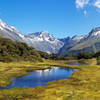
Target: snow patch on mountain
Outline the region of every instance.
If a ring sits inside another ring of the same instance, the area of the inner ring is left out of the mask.
[[[78,36],[76,35],[72,37],[72,40],[78,42],[83,39],[84,39],[84,38],[83,34],[82,36]]]
[[[0,36],[8,38],[14,41],[18,41],[27,43],[29,46],[32,46],[38,50],[47,52],[52,53],[57,53],[59,50],[64,44],[63,42],[56,38],[52,36],[49,32],[45,31],[38,32],[25,35],[18,31],[15,27],[11,26],[10,26],[4,22],[0,19]]]
[[[94,37],[100,36],[100,27],[99,27],[92,29],[92,30],[89,34],[90,38],[91,37],[95,36]]]
[[[38,50],[39,50],[51,53],[57,53],[59,50],[64,44],[64,43],[52,36],[49,32],[45,31],[41,31],[41,32],[32,33],[27,35],[25,35],[27,42],[30,46],[34,45],[34,47]]]

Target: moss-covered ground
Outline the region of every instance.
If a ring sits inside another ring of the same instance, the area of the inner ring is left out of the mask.
[[[12,63],[0,63],[0,86],[5,86],[10,83],[9,82],[8,80],[13,77],[18,77],[23,75],[28,74],[29,71],[32,71],[38,69],[43,69],[48,67],[49,66],[58,66],[63,67],[61,66],[67,67],[80,69],[72,75],[69,79],[65,79],[53,82],[50,82],[49,85],[44,87],[40,86],[36,88],[30,88],[26,87],[22,88],[15,88],[7,90],[0,90],[0,100],[100,100],[100,66],[98,65],[96,65],[96,59],[92,59],[90,60],[85,60],[85,62],[89,62],[90,65],[86,66],[75,66],[65,65],[64,63],[68,61],[45,61],[41,63],[30,63],[26,62]],[[45,66],[40,66],[43,65]]]

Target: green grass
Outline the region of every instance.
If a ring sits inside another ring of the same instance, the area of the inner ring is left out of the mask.
[[[44,87],[40,86],[36,88],[30,88],[26,87],[22,88],[16,88],[8,90],[0,90],[0,100],[100,100],[100,66],[98,65],[94,65],[97,63],[95,59],[91,59],[93,60],[85,60],[91,64],[88,66],[71,66],[63,64],[67,61],[45,61],[42,63],[37,63],[35,64],[31,63],[27,63],[23,62],[18,64],[19,63],[1,63],[0,66],[0,79],[1,81],[4,77],[3,75],[8,78],[15,77],[21,76],[28,73],[30,71],[37,69],[41,69],[41,67],[38,65],[52,66],[62,66],[67,67],[80,69],[78,71],[73,74],[70,78],[71,79],[65,79],[57,81],[51,82],[50,81],[49,85]],[[47,68],[48,67],[44,67],[42,66],[42,68]],[[2,71],[2,75],[1,73]],[[18,72],[18,76],[17,75]],[[5,80],[4,81],[5,83]]]
[[[19,62],[5,63],[0,62],[0,87],[4,87],[12,82],[10,81],[9,80],[14,77],[18,77],[28,74],[28,72],[35,71],[33,70],[40,69],[45,69],[49,67],[47,66],[39,66],[35,63],[25,62]]]

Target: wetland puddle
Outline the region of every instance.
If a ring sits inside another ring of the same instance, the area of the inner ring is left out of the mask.
[[[27,75],[23,76],[19,78],[13,78],[12,81],[11,85],[10,85],[5,88],[0,88],[3,89],[10,89],[16,87],[22,88],[23,87],[31,87],[44,86],[48,85],[48,82],[54,81],[62,79],[68,79],[68,77],[72,76],[72,74],[77,70],[75,69],[60,67],[51,67],[50,69],[40,70],[36,70],[32,72],[31,72]]]

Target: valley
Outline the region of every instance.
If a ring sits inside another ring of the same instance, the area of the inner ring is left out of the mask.
[[[99,51],[100,51],[100,27],[96,27],[91,30],[88,34],[84,35],[78,35],[80,36],[76,35],[71,37],[69,36],[64,37],[66,38],[57,38],[52,35],[52,34],[47,31],[42,31],[33,33],[29,33],[25,34],[22,33],[17,29],[13,26],[11,26],[7,24],[0,19],[0,36],[6,38],[11,39],[13,41],[23,42],[27,44],[28,46],[32,46],[33,47],[37,50],[49,53],[50,54],[54,53],[55,54],[59,54],[57,55],[64,56],[75,55],[82,52],[95,53]]]
[[[26,43],[14,41],[11,40],[6,38],[0,37],[0,100],[71,100],[92,100],[99,100],[100,96],[99,94],[100,86],[99,81],[100,81],[99,77],[100,69],[100,52],[94,53],[96,54],[82,53],[76,55],[64,57],[65,56],[59,56],[56,54],[49,54],[45,52],[39,51],[27,45]],[[37,71],[40,73],[35,73]],[[29,74],[33,72],[34,74]],[[40,80],[42,81],[40,83],[39,79]],[[41,78],[38,77],[41,76]],[[44,79],[47,78],[47,80]]]
[[[49,67],[47,66],[62,66],[64,67],[78,69],[78,71],[74,72],[74,74],[67,79],[63,79],[58,81],[49,82],[49,85],[47,86],[39,86],[35,88],[24,87],[22,88],[16,88],[0,90],[0,99],[3,100],[16,100],[14,99],[21,100],[28,100],[26,99],[33,100],[49,100],[53,99],[58,100],[84,100],[86,99],[91,100],[89,99],[95,100],[99,100],[100,97],[99,92],[100,87],[99,80],[99,76],[100,70],[99,65],[96,65],[97,62],[96,59],[85,60],[90,64],[88,65],[81,66],[79,65],[68,65],[64,63],[68,62],[72,62],[72,61],[76,62],[76,60],[62,61],[55,61],[47,60],[43,62],[39,63],[28,63],[24,62],[14,63],[0,63],[0,72],[1,70],[3,74],[0,74],[0,83],[1,81],[0,85],[3,86],[7,86],[5,85],[11,84],[11,82],[9,83],[9,79],[12,77],[19,77],[25,75],[34,70],[40,69],[44,69]],[[4,77],[5,76],[7,77]]]
[[[100,100],[100,20],[100,0],[0,0],[0,100]]]

